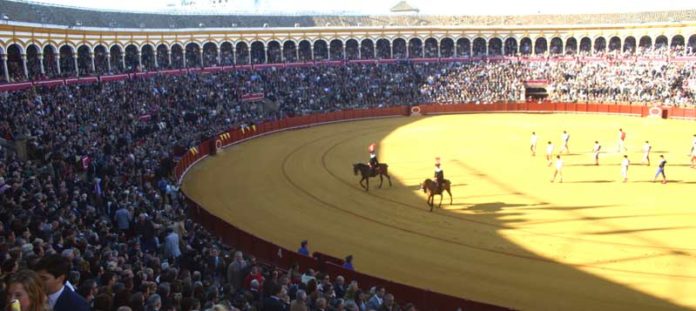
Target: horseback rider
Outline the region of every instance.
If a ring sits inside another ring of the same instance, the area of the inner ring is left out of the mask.
[[[434,177],[436,180],[439,192],[440,191],[442,191],[442,186],[444,182],[444,172],[440,164],[440,158],[436,156],[435,160],[436,160],[435,164]]]
[[[375,175],[376,174],[376,170],[379,166],[379,162],[377,158],[376,152],[375,148],[377,144],[373,143],[369,145],[369,154],[370,158],[369,160],[369,164],[371,171],[371,175]]]

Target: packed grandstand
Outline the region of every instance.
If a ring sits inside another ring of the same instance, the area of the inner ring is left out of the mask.
[[[395,297],[378,284],[359,284],[340,275],[269,264],[269,258],[256,258],[224,242],[187,217],[190,208],[172,173],[177,161],[192,147],[224,130],[296,116],[344,110],[430,103],[512,103],[527,100],[526,81],[543,81],[550,100],[558,102],[594,102],[645,105],[657,103],[682,107],[696,106],[696,25],[696,11],[585,15],[523,16],[442,16],[438,17],[358,16],[281,17],[277,16],[193,16],[105,12],[43,6],[39,4],[1,0],[0,47],[4,88],[0,96],[0,211],[1,307],[9,303],[8,291],[20,275],[36,278],[25,270],[65,259],[73,265],[64,276],[92,310],[187,310],[277,310],[263,305],[273,295],[295,310],[399,310],[416,310],[409,297]],[[93,38],[94,32],[109,33],[115,28],[153,29],[162,38],[167,31],[187,34],[185,28],[231,28],[234,35],[251,38],[242,40],[187,40],[142,38],[140,43]],[[319,39],[253,41],[254,29],[293,35],[293,28],[316,27]],[[371,36],[331,40],[330,35],[347,29],[396,27],[405,36]],[[453,35],[462,24],[474,33],[491,26],[510,26],[485,37]],[[654,25],[619,36],[614,28],[635,22]],[[543,25],[548,35],[526,36],[525,25]],[[602,24],[608,35],[586,35],[586,24]],[[420,35],[442,25],[450,35],[435,38]],[[45,297],[33,297],[32,303],[56,305]],[[553,34],[556,28],[577,32],[577,36]],[[82,37],[69,43],[67,37]],[[421,303],[418,310],[430,310]]]

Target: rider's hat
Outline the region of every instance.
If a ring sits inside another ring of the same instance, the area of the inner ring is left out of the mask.
[[[373,144],[370,144],[368,149],[371,153],[375,151],[376,144],[375,143],[371,143]]]
[[[435,160],[435,164],[436,166],[440,166],[440,157],[436,157]]]

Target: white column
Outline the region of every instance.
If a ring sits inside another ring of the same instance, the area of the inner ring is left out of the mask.
[[[3,66],[3,72],[5,81],[9,82],[9,73],[7,65],[7,60],[6,55],[0,55],[0,59],[2,60]]]
[[[121,62],[123,70],[125,71],[126,69],[125,55],[126,55],[125,51],[122,51],[120,54],[121,58]]]
[[[40,73],[43,75],[45,75],[45,70],[43,62],[44,60],[44,55],[41,53],[38,54],[38,55],[40,62]]]
[[[358,50],[358,55],[357,59],[360,59],[358,60],[362,59],[361,56],[362,42],[359,42],[358,45],[357,52]]]
[[[204,67],[204,56],[203,49],[201,48],[199,49],[200,53],[200,67]]]
[[[59,53],[55,53],[55,57],[57,70],[58,75],[62,74],[61,73],[60,55]]]
[[[171,50],[168,49],[167,52],[168,65],[171,69],[172,65],[171,54]]]
[[[346,52],[346,45],[344,42],[342,45],[343,52],[342,56],[343,54],[343,60],[346,60],[347,59]]]
[[[185,53],[186,51],[184,50],[182,54],[183,56],[183,68],[186,68],[187,66],[187,58]]]
[[[90,63],[91,67],[90,68],[92,73],[96,73],[95,60],[95,55],[93,51],[90,51],[90,55],[91,65]]]
[[[441,41],[437,43],[437,57],[440,58],[441,58]]]
[[[141,72],[142,70],[142,54],[140,50],[138,50],[137,53],[138,66],[140,70]]]
[[[217,65],[217,66],[221,66],[222,65],[221,52],[221,47],[217,47],[216,51],[217,55],[216,57]]]
[[[315,59],[314,54],[314,49],[313,47],[314,45],[310,43],[310,50],[311,54],[310,52],[311,56],[310,54],[310,60],[314,60]]]
[[[236,55],[235,50],[235,46],[231,46],[231,53],[232,61],[232,65],[236,65],[237,63]]]
[[[299,53],[299,44],[295,44],[295,50],[296,62],[300,62]]]
[[[77,53],[74,53],[73,56],[74,64],[76,73],[75,71],[75,74],[78,78],[79,76],[79,70]]]
[[[393,42],[390,42],[390,58],[394,58],[394,55]]]
[[[489,42],[487,39],[485,43],[486,52],[486,56],[489,56],[490,51],[489,46]]]
[[[154,54],[155,54],[154,60],[154,64],[155,68],[159,68],[158,59],[159,54],[158,54],[156,50],[155,50]]]
[[[29,75],[27,65],[27,58],[26,54],[22,54],[20,55],[21,59],[23,68],[24,75],[26,79],[29,79]]]
[[[107,63],[107,71],[110,72],[111,72],[111,56],[110,52],[108,52],[106,53]]]
[[[268,50],[266,45],[264,43],[263,48],[264,52],[263,54],[264,58],[263,61],[264,64],[268,63]]]

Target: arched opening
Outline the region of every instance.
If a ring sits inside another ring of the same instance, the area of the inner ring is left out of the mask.
[[[234,56],[233,47],[231,43],[226,41],[221,44],[220,49],[220,65],[225,66],[229,66],[234,64]]]
[[[553,37],[550,42],[549,53],[552,54],[556,55],[563,54],[563,44],[562,39],[558,37]]]
[[[329,59],[332,60],[340,60],[344,59],[343,44],[344,43],[340,40],[336,39],[330,41],[329,48]]]
[[[656,49],[660,49],[668,47],[668,40],[666,36],[662,35],[659,35],[655,40],[654,48]]]
[[[397,59],[402,59],[407,57],[407,44],[405,39],[401,38],[397,38],[392,41],[392,58]]]
[[[515,38],[507,38],[504,43],[504,55],[509,56],[513,56],[517,54],[517,48],[518,50],[517,41]]]
[[[146,70],[156,70],[155,61],[155,52],[153,46],[149,44],[146,44],[141,47],[141,68],[145,69]]]
[[[126,71],[131,72],[138,70],[139,70],[139,61],[140,63],[138,49],[134,44],[131,44],[126,47],[125,51],[125,55]]]
[[[236,61],[235,59],[235,64],[242,64],[240,65],[250,64],[249,61],[249,48],[246,42],[238,42],[236,45],[235,50],[235,54]]]
[[[157,59],[159,68],[172,68],[171,64],[170,63],[170,57],[168,53],[168,49],[166,45],[164,44],[160,44],[157,48]]]
[[[88,75],[92,72],[91,67],[92,61],[90,53],[90,47],[85,45],[81,45],[77,50],[78,60],[78,67],[80,75]]]
[[[365,39],[360,42],[360,58],[363,59],[374,59],[375,57],[375,43],[371,40],[369,39]],[[389,42],[386,40],[382,39],[382,40],[387,41],[387,47],[389,47]]]
[[[565,54],[568,55],[572,55],[577,54],[578,50],[578,45],[577,40],[573,37],[566,39],[565,48]]]
[[[95,73],[100,75],[108,73],[108,63],[107,50],[105,46],[100,44],[95,47],[94,50]]]
[[[526,37],[520,40],[520,54],[523,55],[528,55],[532,54],[532,42],[530,38]]]
[[[387,59],[392,58],[391,47],[391,46],[390,42],[386,39],[379,39],[376,43],[376,48],[377,58],[380,59]],[[363,44],[361,48],[361,54],[364,55],[364,49],[363,51],[365,44],[365,40],[363,40]],[[364,57],[363,55],[363,59],[365,59]]]
[[[24,66],[21,57],[22,49],[18,44],[13,44],[8,47],[7,52],[7,65],[10,78],[13,81],[22,81],[27,79],[24,70]]]
[[[696,51],[696,34],[689,36],[689,38],[688,45],[686,53],[690,55],[694,54]]]
[[[198,43],[192,42],[185,45],[185,66],[189,68],[198,67],[202,66],[201,61],[202,52]]]
[[[451,58],[455,56],[454,40],[450,38],[443,38],[440,42],[440,57],[445,58]]]
[[[425,40],[424,45],[424,57],[429,58],[435,58],[439,57],[439,53],[438,43],[436,39],[432,38],[429,38]]]
[[[541,55],[545,54],[548,50],[547,42],[546,38],[540,37],[535,40],[534,54],[537,55]]]
[[[69,45],[63,45],[59,51],[60,55],[60,59],[61,73],[64,75],[76,75],[75,61],[74,48]],[[9,65],[8,63],[8,67],[10,67]],[[8,51],[9,53],[9,48]]]
[[[634,37],[630,36],[624,39],[623,50],[624,53],[631,53],[631,54],[635,53],[636,49],[636,40]]]
[[[112,72],[117,73],[121,72],[124,70],[123,61],[122,63],[123,58],[123,54],[121,46],[117,45],[113,45],[110,49],[111,62],[111,66]]]
[[[473,41],[472,52],[474,57],[476,57],[485,56],[487,52],[487,47],[486,40],[482,38],[478,37],[480,38],[475,38]]]
[[[469,39],[467,38],[461,38],[456,41],[455,49],[455,53],[456,57],[470,57],[471,55],[471,43]]]
[[[409,50],[408,57],[411,58],[422,58],[423,56],[423,43],[421,39],[419,38],[413,38],[409,40],[408,45],[408,52]]]
[[[282,63],[282,53],[280,43],[277,41],[270,41],[267,45],[267,63]]]
[[[328,46],[326,41],[322,40],[318,40],[314,42],[314,49],[313,53],[314,58],[316,61],[320,61],[328,59]]]
[[[296,45],[294,41],[289,40],[284,42],[283,47],[283,55],[286,62],[297,62],[297,49]]]
[[[306,40],[302,40],[299,44],[298,46],[299,50],[299,60],[304,62],[313,60],[312,59],[312,46],[310,42]]]
[[[590,38],[586,37],[585,37],[581,39],[579,48],[581,52],[585,52],[587,53],[591,52],[592,46],[592,41]]]
[[[360,47],[358,41],[354,39],[350,39],[346,42],[345,46],[346,58],[349,60],[353,60],[360,59]]]
[[[683,49],[685,45],[685,41],[683,36],[679,35],[674,35],[671,40],[670,47],[674,49]]]
[[[496,37],[497,38],[493,38],[489,39],[488,44],[488,55],[493,56],[499,56],[503,54],[503,44],[501,39]]]
[[[42,76],[41,69],[41,62],[39,56],[40,48],[34,44],[30,44],[26,50],[27,66],[29,77],[29,79],[33,80],[37,80]]]
[[[610,38],[609,42],[609,46],[608,48],[609,52],[617,51],[621,51],[621,40],[619,37],[613,36],[615,37]]]
[[[252,42],[250,47],[251,59],[251,63],[254,64],[261,64],[266,63],[267,59],[266,58],[266,48],[263,42],[257,41],[253,41],[255,42]]]
[[[642,49],[650,49],[652,46],[652,39],[648,36],[642,36],[639,42],[639,47]]]
[[[171,67],[174,68],[184,68],[185,63],[184,62],[184,50],[183,46],[177,43],[177,44],[172,45],[170,49],[171,51]]]
[[[203,67],[211,67],[218,66],[218,49],[217,45],[213,42],[206,42],[203,46]]]
[[[58,72],[56,47],[50,45],[46,45],[43,49],[43,58],[44,68],[46,76],[51,77],[55,77],[59,76]]]
[[[606,50],[606,42],[605,38],[601,37],[599,37],[595,39],[594,46],[594,51],[597,52],[605,52]]]

